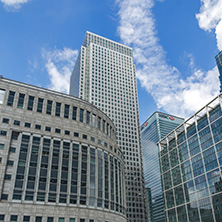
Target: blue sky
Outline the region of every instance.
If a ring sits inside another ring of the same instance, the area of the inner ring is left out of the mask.
[[[219,93],[219,87],[218,72],[214,57],[222,48],[222,0],[97,0],[49,0],[45,1],[35,0],[0,0],[0,74],[7,78],[64,92],[68,92],[69,79],[84,36],[87,30],[132,47],[137,70],[139,104],[140,110],[140,120],[142,124],[151,114],[157,110],[184,117],[192,115]]]

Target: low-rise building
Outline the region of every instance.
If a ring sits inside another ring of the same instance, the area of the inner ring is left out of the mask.
[[[125,212],[125,188],[123,155],[116,145],[115,126],[108,116],[93,105],[76,97],[6,79],[0,77],[0,195],[0,221],[34,221],[39,222],[43,221],[52,222],[113,222],[126,221]]]

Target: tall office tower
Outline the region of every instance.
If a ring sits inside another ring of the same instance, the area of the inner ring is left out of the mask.
[[[196,222],[222,222],[222,94],[221,94],[203,108],[179,126],[159,142],[159,155],[161,175],[167,220],[167,222],[185,222],[189,221]]]
[[[220,75],[219,77],[220,81],[220,92],[222,92],[222,50],[220,53],[219,52],[215,58],[216,58],[216,61]]]
[[[138,108],[137,87],[135,70],[135,66],[133,60],[133,52],[131,48],[89,32],[87,32],[80,51],[79,56],[76,62],[71,79],[70,88],[70,94],[77,96],[86,100],[95,105],[103,111],[113,120],[117,130],[117,143],[120,149],[123,151],[125,163],[126,194],[127,200],[127,215],[128,221],[135,222],[146,222],[146,217],[145,196],[144,189],[143,166],[140,139],[139,114]],[[119,210],[119,205],[116,205],[116,210]],[[119,202],[118,198],[116,201]]]
[[[148,221],[153,222],[165,222],[164,202],[163,200],[161,183],[159,163],[157,142],[164,137],[184,121],[184,119],[174,116],[169,115],[161,112],[155,112],[142,124],[141,129],[141,140],[143,157],[145,185],[148,197],[147,201],[147,207]]]
[[[6,79],[0,77],[0,198],[0,221],[71,222],[127,222],[124,212],[125,206],[124,162],[123,155],[116,145],[115,126],[109,117],[95,106],[79,98]]]

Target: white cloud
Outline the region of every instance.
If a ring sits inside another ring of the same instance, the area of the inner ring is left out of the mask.
[[[124,0],[120,1],[117,1],[120,9],[119,11],[120,23],[118,28],[118,32],[124,44],[131,46],[134,51],[134,57],[137,68],[137,77],[144,88],[153,96],[158,108],[162,108],[167,112],[177,115],[187,117],[191,115],[207,103],[211,99],[219,93],[219,87],[218,72],[216,67],[207,72],[195,69],[194,61],[191,54],[187,57],[190,57],[190,66],[193,71],[193,75],[184,79],[182,78],[181,74],[176,67],[171,66],[166,63],[165,52],[159,43],[159,40],[157,36],[156,29],[155,20],[152,13],[152,7],[155,5],[153,0]]]
[[[60,92],[68,93],[69,91],[69,84],[71,75],[76,59],[78,55],[78,50],[73,50],[69,48],[65,48],[61,50],[55,49],[51,51],[48,51],[44,49],[42,51],[42,57],[47,60],[46,61],[46,65],[45,66],[49,75],[51,84],[47,87],[49,88]]]
[[[217,40],[217,46],[219,50],[222,50],[222,20],[221,20],[216,27],[215,31]]]
[[[11,9],[18,9],[20,8],[22,4],[26,3],[30,0],[0,0],[4,5],[6,8]]]
[[[219,50],[222,50],[222,1],[220,0],[201,0],[202,6],[201,4],[200,13],[196,15],[200,28],[201,28],[206,31],[212,31],[214,28],[215,30],[217,41],[217,45]]]

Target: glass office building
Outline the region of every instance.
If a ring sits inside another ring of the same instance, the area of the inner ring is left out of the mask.
[[[92,103],[109,116],[113,121],[117,130],[117,144],[124,154],[125,168],[126,191],[127,205],[127,217],[130,222],[146,222],[145,196],[143,170],[142,155],[140,137],[140,131],[139,116],[135,67],[133,59],[133,53],[132,48],[123,45],[108,39],[89,32],[87,32],[84,40],[77,60],[71,77],[70,88],[70,94],[77,96]]]
[[[161,182],[159,165],[158,152],[158,148],[157,143],[160,139],[164,137],[184,121],[184,119],[174,116],[169,115],[161,112],[155,112],[142,124],[141,129],[141,140],[143,156],[145,185],[147,197],[146,202],[147,200],[147,206],[148,222],[165,222],[164,202],[163,201]]]
[[[218,53],[216,57],[215,57],[219,72],[220,76],[219,74],[220,84],[220,92],[222,92],[222,51],[219,53]]]
[[[221,94],[203,108],[179,126],[159,142],[159,155],[161,175],[166,214],[168,222],[185,222],[189,221],[194,222],[222,222],[222,135],[222,94]]]
[[[125,209],[125,186],[124,163],[123,155],[116,145],[115,126],[109,117],[95,106],[81,99],[68,95],[6,79],[1,77],[0,82],[0,204],[0,221],[69,222],[126,222]]]

